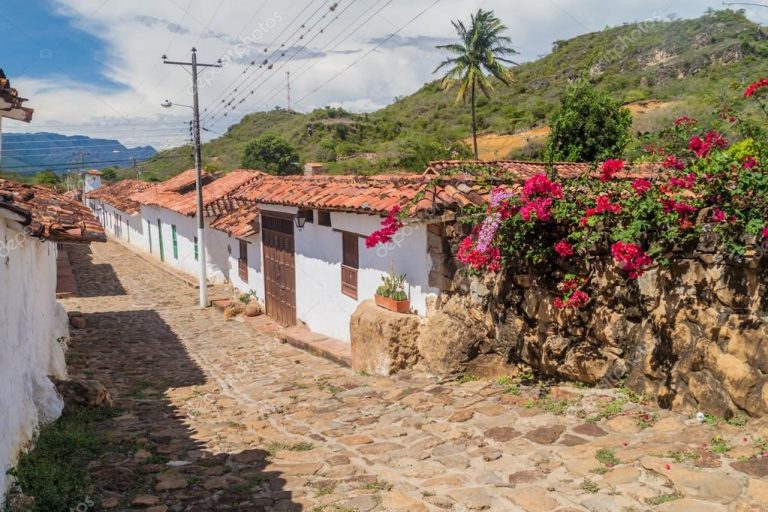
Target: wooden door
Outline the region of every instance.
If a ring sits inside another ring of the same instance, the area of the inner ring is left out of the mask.
[[[267,314],[283,325],[287,326],[296,325],[296,298],[295,253],[293,221],[290,217],[267,216],[262,215],[262,238],[263,242],[266,308]]]

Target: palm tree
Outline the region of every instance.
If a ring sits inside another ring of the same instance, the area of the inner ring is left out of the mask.
[[[510,73],[505,64],[514,65],[516,63],[504,57],[519,53],[508,46],[512,39],[500,34],[507,29],[493,12],[480,9],[472,16],[469,28],[460,20],[452,21],[460,39],[459,43],[438,46],[437,48],[452,53],[454,57],[447,59],[435,69],[434,74],[446,67],[450,67],[442,80],[442,86],[446,91],[458,82],[460,84],[456,102],[470,100],[472,115],[472,123],[475,160],[479,159],[477,136],[476,92],[478,87],[486,97],[490,98],[493,87],[489,79],[489,74],[508,86],[511,81]]]

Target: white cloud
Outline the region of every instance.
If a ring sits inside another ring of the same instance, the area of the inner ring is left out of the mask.
[[[96,136],[113,136],[128,144],[152,144],[159,148],[180,144],[187,135],[184,123],[190,118],[187,109],[164,110],[158,105],[167,98],[180,103],[191,103],[188,93],[189,75],[179,67],[163,65],[160,58],[165,52],[173,60],[188,60],[190,47],[197,46],[200,60],[210,62],[223,57],[229,64],[201,87],[201,105],[216,109],[237,84],[246,101],[227,117],[208,124],[219,133],[247,112],[286,104],[285,70],[291,70],[294,108],[305,110],[326,105],[340,105],[353,110],[373,110],[416,90],[426,81],[434,79],[432,72],[443,56],[432,47],[454,36],[451,19],[466,18],[478,8],[491,9],[509,26],[508,34],[525,61],[549,52],[552,42],[626,21],[637,21],[674,14],[685,17],[699,16],[707,7],[721,8],[719,0],[624,0],[618,9],[617,2],[605,0],[549,0],[538,2],[512,2],[508,0],[444,0],[370,55],[358,60],[386,37],[403,26],[435,0],[356,0],[339,0],[336,10],[316,25],[310,20],[304,30],[295,30],[323,2],[264,0],[136,0],[119,2],[114,0],[56,0],[58,11],[72,17],[76,27],[103,40],[108,50],[104,70],[107,78],[123,87],[119,91],[100,89],[71,77],[56,76],[67,63],[59,63],[47,79],[10,77],[36,111],[33,124],[27,127],[16,124],[8,129],[61,131]],[[279,59],[271,71],[259,70],[250,81],[243,80],[253,69],[245,67],[252,60],[272,54],[300,44],[310,47],[302,60],[295,59],[283,68]],[[365,26],[348,38],[356,18],[364,19],[383,5],[388,5]],[[343,71],[339,77],[314,91],[330,78]],[[298,34],[310,28],[305,39],[297,40]],[[288,41],[282,50],[276,42]],[[326,29],[312,40],[322,27]]]

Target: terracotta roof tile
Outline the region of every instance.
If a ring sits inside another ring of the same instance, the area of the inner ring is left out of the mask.
[[[224,232],[232,236],[239,238],[245,238],[256,234],[260,231],[259,218],[259,209],[257,205],[253,204],[244,204],[246,205],[236,206],[227,213],[221,215],[211,222],[210,227]]]
[[[149,188],[151,184],[140,180],[126,179],[113,184],[104,186],[87,194],[87,198],[99,200],[129,215],[134,215],[140,211],[140,203],[132,199],[131,196]]]
[[[27,235],[46,240],[64,243],[87,243],[95,241],[107,241],[103,228],[85,205],[67,198],[61,194],[44,187],[20,184],[6,180],[0,179],[0,208],[8,210],[23,217],[22,223],[25,227]]]
[[[190,169],[164,182],[152,185],[143,191],[131,196],[130,199],[141,204],[162,207],[187,216],[193,216],[196,212],[196,197],[195,190],[196,180],[195,169]],[[235,170],[217,179],[207,173],[203,173],[203,204],[207,211],[210,206],[249,182],[266,175],[258,171],[246,170]]]

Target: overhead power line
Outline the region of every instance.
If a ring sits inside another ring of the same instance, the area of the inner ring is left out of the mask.
[[[211,102],[211,106],[217,105],[220,99],[227,96],[229,94],[229,90],[236,84],[249,69],[262,62],[261,58],[258,60],[254,59],[250,64],[246,65],[245,69],[230,83],[224,88],[222,93],[221,93]],[[275,37],[271,43],[265,47],[265,54],[270,47],[275,47],[282,36],[294,22],[296,22],[310,7],[315,0],[310,0],[299,13],[288,23],[284,27]],[[278,50],[275,49],[266,60],[268,60],[272,58]],[[299,26],[288,38],[288,39],[297,33],[300,28]],[[310,16],[309,19],[321,9],[322,5]],[[234,91],[238,90],[236,86],[233,90]],[[204,111],[208,110],[207,106]]]
[[[210,112],[206,113],[205,119],[213,119],[223,111],[226,118],[228,109],[235,110],[232,106],[242,95],[254,94],[255,90],[253,84],[261,77],[256,73],[263,68],[261,75],[266,75],[269,71],[282,69],[284,64],[276,69],[274,67],[290,50],[295,48],[294,52],[288,60],[295,58],[298,52],[326,30],[326,26],[308,42],[304,42],[305,38],[331,13],[335,12],[339,2],[333,3],[323,15],[317,19],[307,28],[312,18],[328,4],[330,0],[325,0],[298,29],[281,44],[279,48],[274,50],[270,56],[262,61],[258,68],[254,69],[237,87],[232,90],[229,102],[224,99]],[[288,44],[291,37],[302,29],[306,29],[293,43]],[[333,20],[334,22],[341,14],[340,12]],[[341,13],[345,11],[350,7],[346,7]],[[356,1],[352,0],[350,5]],[[244,99],[239,102],[243,103]],[[274,58],[279,53],[281,54]]]
[[[288,64],[297,58],[302,49],[306,50],[308,47],[316,38],[325,33],[330,26],[352,7],[356,0],[351,0],[344,9],[340,12],[327,24],[307,42],[297,48],[287,61],[284,61],[276,68],[272,71],[276,73],[283,69]],[[248,88],[251,91],[242,91],[240,94],[246,95],[242,97],[223,114],[224,118],[231,112],[236,110],[240,105],[244,103],[249,95],[253,95],[260,87],[267,83],[269,78],[265,72],[261,81],[257,84],[258,77],[252,81]],[[327,12],[321,19],[316,22],[315,26],[327,16]],[[209,120],[214,120],[215,115],[212,115]],[[234,98],[228,105],[232,104],[236,98]],[[284,91],[286,87],[283,87],[279,90]],[[313,26],[308,32],[315,27]]]
[[[353,21],[349,25],[353,30],[349,32],[341,32],[326,45],[321,51],[324,52],[331,52],[337,49],[378,15],[394,1],[388,0],[380,7],[361,23],[355,27],[355,25],[371,11],[375,9],[376,3],[370,6]],[[300,67],[294,73],[294,82],[316,67],[318,62],[312,63],[308,61]],[[283,92],[284,88],[282,88],[262,96],[255,102],[251,105],[267,104],[270,100]],[[339,40],[342,35],[343,39]]]
[[[417,14],[397,30],[381,41],[362,56],[340,71],[322,83],[307,94],[302,97],[296,101],[297,105],[310,96],[316,93],[329,83],[348,71],[372,53],[381,47],[422,16],[437,5],[442,0],[435,0],[434,2]]]

